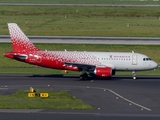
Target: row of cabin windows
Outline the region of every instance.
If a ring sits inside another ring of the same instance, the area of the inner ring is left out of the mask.
[[[98,60],[131,60],[128,58],[129,59],[125,58],[98,58]],[[93,58],[82,58],[80,59],[91,60],[95,58]],[[75,57],[74,59],[76,59]]]
[[[98,58],[99,61],[100,59],[103,60],[129,60],[131,59],[123,58]]]
[[[129,59],[125,58],[127,59],[123,58],[98,58],[98,60],[131,60]],[[92,60],[94,58],[80,58],[83,59],[88,60]],[[53,58],[49,57],[45,57],[48,59],[52,59],[53,61]],[[74,58],[72,59],[77,59],[75,58]],[[54,59],[55,59],[55,58],[54,57]]]

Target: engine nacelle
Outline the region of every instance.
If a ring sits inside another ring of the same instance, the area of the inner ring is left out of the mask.
[[[99,77],[110,77],[112,74],[112,68],[108,67],[96,67],[94,71],[95,75]]]

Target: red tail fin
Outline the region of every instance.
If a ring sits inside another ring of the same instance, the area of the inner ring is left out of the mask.
[[[39,49],[35,47],[25,34],[23,32],[16,23],[8,23],[8,27],[11,39],[12,45],[14,52],[21,52],[34,51],[38,51]]]

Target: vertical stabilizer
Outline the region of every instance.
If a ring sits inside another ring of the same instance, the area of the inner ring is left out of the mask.
[[[8,27],[11,39],[12,45],[14,52],[21,52],[34,51],[38,51],[39,49],[35,47],[25,34],[23,32],[16,23],[8,23]]]

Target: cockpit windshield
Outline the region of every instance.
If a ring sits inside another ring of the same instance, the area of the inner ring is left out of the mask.
[[[143,61],[151,61],[153,59],[149,58],[143,58]]]

